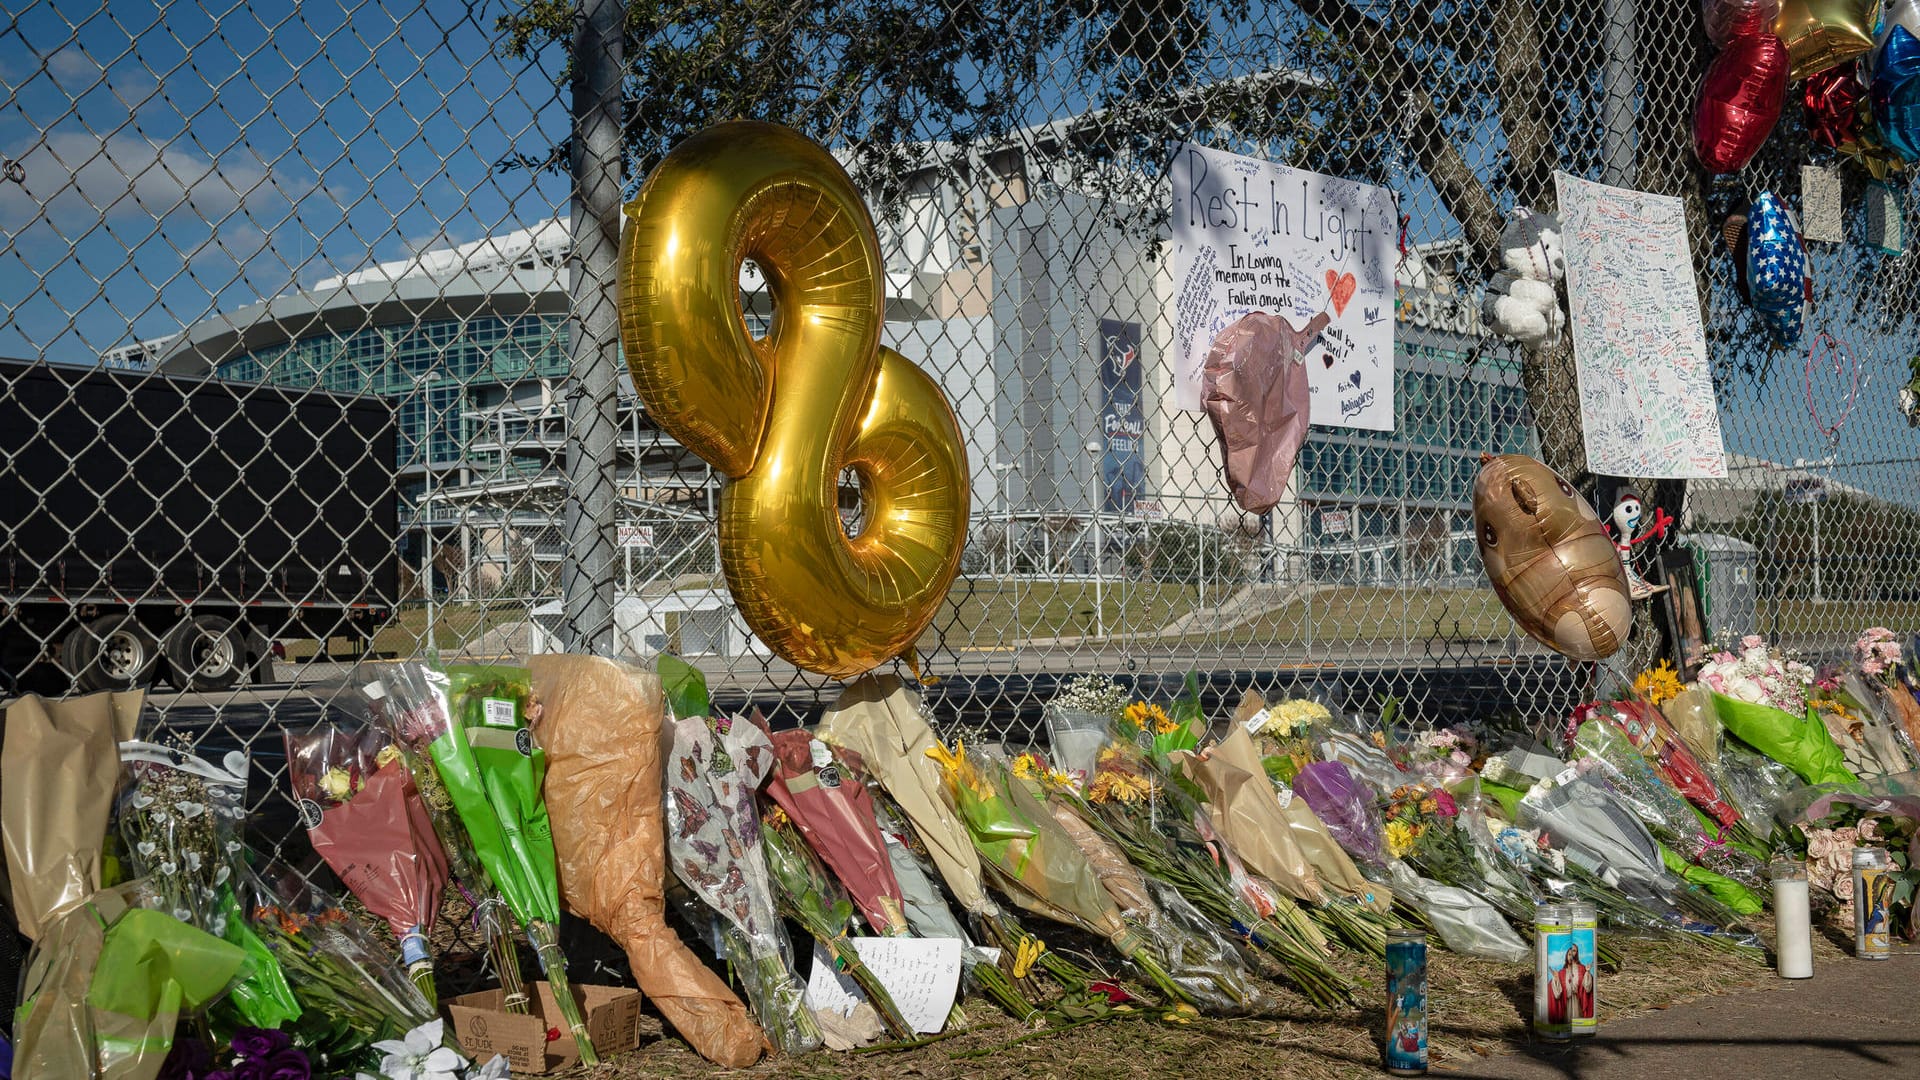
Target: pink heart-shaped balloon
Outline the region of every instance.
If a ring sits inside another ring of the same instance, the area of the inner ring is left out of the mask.
[[[1824,331],[1815,338],[1809,349],[1805,370],[1806,399],[1810,414],[1818,430],[1830,439],[1836,435],[1855,407],[1860,387],[1861,364],[1859,358],[1847,345]],[[1821,401],[1838,400],[1839,410],[1837,416],[1830,425],[1822,419],[1820,407],[1816,401],[1815,380],[1832,384],[1826,388],[1838,393],[1821,395]]]
[[[1220,441],[1226,474],[1237,505],[1251,513],[1265,513],[1278,503],[1290,479],[1297,453],[1309,431],[1310,386],[1303,358],[1306,348],[1330,320],[1323,311],[1297,332],[1284,317],[1257,311],[1236,321],[1215,338],[1203,368],[1203,402]]]

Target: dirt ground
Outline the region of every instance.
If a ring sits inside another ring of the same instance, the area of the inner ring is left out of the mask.
[[[736,1075],[848,1080],[906,1077],[945,1080],[1112,1078],[1277,1075],[1312,1079],[1382,1075],[1378,1046],[1384,1026],[1383,973],[1349,953],[1343,969],[1361,986],[1365,1007],[1335,1013],[1317,1011],[1283,989],[1276,1014],[1254,1018],[1171,1023],[1156,1009],[1068,1028],[1033,1033],[1021,1028],[982,999],[965,1003],[973,1024],[969,1031],[912,1049],[768,1059]],[[1467,1068],[1488,1058],[1526,1049],[1532,1005],[1530,969],[1514,965],[1468,959],[1436,948],[1430,954],[1431,1060],[1436,1071]],[[1656,940],[1618,940],[1626,959],[1619,971],[1602,970],[1600,1003],[1602,1027],[1690,1000],[1773,981],[1771,969],[1751,959],[1703,946]],[[640,1077],[703,1078],[721,1074],[648,1015],[643,1022],[640,1048],[593,1067],[553,1074],[571,1080],[635,1080]],[[1837,963],[1845,957],[1831,942],[1817,941],[1817,963]]]

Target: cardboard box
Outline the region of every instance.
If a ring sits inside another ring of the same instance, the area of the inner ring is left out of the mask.
[[[535,984],[537,991],[532,1014],[511,1014],[503,1009],[503,992],[497,989],[464,995],[444,1003],[460,1048],[477,1066],[498,1054],[507,1057],[513,1075],[536,1074],[559,1070],[577,1062],[580,1056],[574,1039],[561,1017],[551,986],[543,980]],[[638,1047],[638,1024],[643,996],[637,989],[575,984],[572,991],[581,1005],[589,1034],[602,1058]],[[557,1041],[546,1041],[550,1028],[560,1031]]]

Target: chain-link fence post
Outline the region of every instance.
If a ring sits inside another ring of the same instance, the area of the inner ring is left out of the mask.
[[[566,399],[568,419],[565,516],[566,552],[562,569],[563,639],[569,651],[607,653],[612,650],[617,491],[615,479],[617,439],[616,380],[620,378],[616,297],[621,190],[621,6],[618,0],[586,0],[577,18],[574,48],[571,231],[572,236],[570,362]]]

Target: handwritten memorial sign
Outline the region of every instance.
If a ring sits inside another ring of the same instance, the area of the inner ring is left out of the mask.
[[[1588,467],[1593,473],[1640,478],[1703,478],[1726,476],[1725,454],[1694,280],[1683,205],[1680,199],[1615,188],[1556,172],[1577,373]]]
[[[902,1016],[919,1034],[937,1033],[943,1028],[960,986],[962,942],[956,938],[851,938],[854,950],[899,1007]],[[851,978],[835,970],[833,963],[816,943],[811,974],[803,997],[809,1008],[832,1010],[846,1017],[866,995]]]
[[[1279,314],[1298,326],[1324,310],[1332,321],[1307,352],[1313,424],[1384,431],[1394,429],[1394,288],[1396,213],[1392,192],[1381,188],[1187,144],[1178,149],[1171,171],[1176,388],[1176,404],[1183,409],[1202,409],[1202,371],[1214,338],[1236,320],[1252,312]]]

